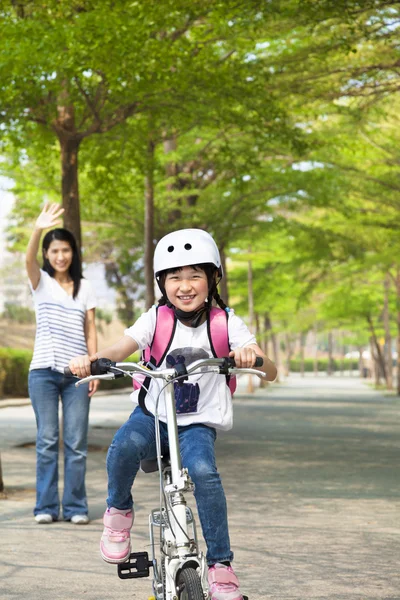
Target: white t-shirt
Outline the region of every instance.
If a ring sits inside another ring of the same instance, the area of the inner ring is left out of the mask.
[[[227,430],[232,427],[232,397],[225,376],[214,373],[201,373],[191,376],[181,388],[176,384],[175,389],[178,425],[189,425],[195,423],[200,423],[220,429]],[[209,341],[206,322],[195,329],[184,325],[178,319],[175,332],[168,354],[175,358],[180,355],[185,357],[186,366],[199,359],[213,357]],[[140,350],[145,349],[153,340],[156,322],[156,308],[152,307],[149,311],[143,314],[125,333],[136,341]],[[256,339],[250,332],[244,322],[230,310],[228,317],[228,337],[231,350],[257,343]],[[165,382],[159,379],[152,379],[145,401],[147,409],[154,414],[158,394]],[[166,422],[165,406],[164,399],[162,394],[158,406],[159,419]],[[139,390],[135,390],[131,396],[132,401],[138,403]],[[166,359],[159,368],[166,368]]]
[[[50,367],[63,373],[64,367],[68,365],[69,360],[75,356],[87,353],[87,348],[84,328],[86,312],[96,306],[96,301],[91,284],[85,279],[81,279],[80,289],[75,299],[64,290],[53,277],[41,269],[39,284],[35,290],[31,286],[36,315],[37,326],[34,350],[30,370]]]

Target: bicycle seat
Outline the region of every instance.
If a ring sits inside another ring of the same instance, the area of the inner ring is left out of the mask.
[[[140,470],[145,473],[149,473],[153,472],[158,471],[158,463],[156,458],[154,459],[150,459],[142,460],[140,463]],[[166,467],[170,466],[170,462],[169,455],[167,455],[162,457],[162,467],[163,471]]]

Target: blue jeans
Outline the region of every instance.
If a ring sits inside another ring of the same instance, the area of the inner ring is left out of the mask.
[[[29,392],[37,423],[36,453],[37,457],[36,474],[36,503],[34,514],[48,513],[57,519],[60,511],[60,503],[58,489],[59,418],[59,398],[61,397],[63,416],[64,470],[64,488],[62,500],[63,517],[68,520],[74,515],[87,514],[88,510],[86,495],[85,484],[89,407],[88,384],[75,388],[75,379],[65,377],[60,373],[50,368],[30,370],[28,382]]]
[[[195,487],[194,493],[203,534],[207,547],[207,560],[209,565],[234,559],[230,547],[226,500],[220,477],[216,467],[214,447],[216,436],[215,429],[199,424],[186,426],[180,426],[178,429],[182,466],[187,468]],[[109,508],[130,509],[133,505],[131,489],[142,459],[152,459],[156,457],[155,429],[154,417],[145,414],[138,406],[128,420],[117,432],[109,449],[107,457],[108,489],[107,503]],[[167,425],[160,422],[162,452],[165,453],[168,447]]]

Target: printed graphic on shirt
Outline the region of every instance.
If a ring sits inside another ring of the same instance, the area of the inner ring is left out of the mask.
[[[194,384],[186,381],[183,384],[176,382],[174,384],[176,407],[177,414],[187,414],[197,412],[198,402],[200,393],[200,389],[198,383]],[[174,349],[166,358],[167,367],[172,367],[179,363],[188,366],[195,361],[201,359],[208,358],[209,356],[206,351],[201,348],[185,347],[184,348]]]

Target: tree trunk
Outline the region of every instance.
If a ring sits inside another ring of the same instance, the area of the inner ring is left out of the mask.
[[[64,223],[64,227],[70,231],[75,237],[79,250],[81,249],[81,234],[80,211],[78,179],[78,156],[79,148],[82,138],[78,132],[75,125],[75,110],[70,98],[68,86],[68,81],[62,81],[61,91],[58,98],[57,109],[57,118],[53,121],[52,125],[59,141],[61,153],[61,171],[62,205],[65,210],[63,217]]]
[[[345,355],[345,348],[343,340],[343,332],[341,332],[341,359],[340,370],[340,374],[343,378],[345,367],[344,369]]]
[[[397,359],[396,372],[397,382],[396,387],[397,395],[400,395],[400,310],[398,310],[397,317],[397,326],[398,328],[396,345],[397,353]]]
[[[128,294],[123,287],[120,287],[118,291],[120,307],[119,305],[118,310],[118,315],[121,321],[129,328],[135,320],[135,308],[134,301]]]
[[[372,344],[374,349],[374,353],[376,365],[376,368],[378,372],[378,380],[381,372],[382,374],[387,386],[387,375],[385,362],[383,354],[378,340],[376,335],[375,330],[372,319],[369,315],[367,319],[370,328]]]
[[[268,331],[271,340],[272,346],[272,359],[276,367],[277,371],[277,376],[275,382],[279,383],[280,379],[279,380],[280,372],[280,364],[279,345],[277,335],[273,330],[272,325],[269,314],[267,312],[264,317],[265,329],[267,333]]]
[[[397,314],[397,340],[396,344],[397,354],[397,366],[396,370],[397,382],[397,394],[400,395],[400,270],[398,267],[396,277],[397,307],[398,305]]]
[[[373,373],[370,374],[373,375],[375,379],[375,384],[377,387],[380,383],[380,371],[377,359],[373,341],[371,336],[370,340],[370,344],[371,364]]]
[[[0,492],[3,492],[4,490],[4,485],[2,472],[1,455],[0,456]]]
[[[181,217],[180,199],[176,199],[174,192],[178,189],[178,185],[177,177],[179,170],[177,163],[173,159],[166,163],[165,169],[166,175],[170,180],[165,187],[171,192],[171,196],[169,200],[170,204],[173,208],[169,211],[168,220],[169,224],[172,224]],[[163,145],[165,154],[167,154],[175,152],[177,145],[176,136],[172,134],[164,134]]]
[[[358,349],[359,353],[359,359],[358,363],[359,369],[359,377],[362,378],[364,377],[364,365],[363,352],[363,348],[361,345]]]
[[[392,348],[392,341],[390,329],[389,297],[390,285],[390,275],[387,273],[385,277],[384,284],[384,301],[383,318],[385,334],[385,344],[384,351],[386,367],[387,379],[386,377],[387,384],[387,388],[392,391],[393,387],[393,371]]]
[[[255,332],[256,338],[261,349],[266,355],[268,354],[267,350],[266,335],[266,331],[263,329],[259,313],[255,313],[256,333]],[[264,388],[268,386],[268,380],[259,378],[259,387]]]
[[[332,376],[334,374],[333,361],[333,335],[331,331],[329,331],[328,336],[328,368],[327,372],[328,376]]]
[[[249,328],[252,333],[254,330],[254,308],[253,285],[253,278],[252,263],[250,259],[248,262],[248,314]],[[249,374],[248,381],[248,387],[247,389],[248,393],[254,393],[254,387],[253,376]],[[249,253],[251,253],[251,246],[249,249]]]
[[[256,313],[254,315],[254,334],[261,348],[262,345],[261,338],[262,332],[261,334],[260,321],[259,315],[260,314]]]
[[[78,154],[81,140],[77,138],[70,138],[66,136],[60,135],[59,139],[61,154],[61,163],[62,179],[61,183],[62,191],[62,205],[65,210],[63,217],[64,227],[74,235],[80,252],[81,248],[81,234],[80,205],[78,179]]]
[[[258,342],[262,350],[267,357],[269,353],[269,334],[267,326],[266,316],[264,315],[262,320],[262,324],[261,326],[261,321],[259,327],[261,334],[261,336]],[[259,319],[259,317],[257,314],[257,318]]]
[[[229,306],[228,280],[227,275],[226,261],[226,257],[224,249],[221,249],[220,252],[221,263],[222,267],[223,275],[220,285],[221,294],[220,294],[223,301]]]
[[[262,347],[264,353],[268,356],[269,346],[269,342],[271,341],[272,343],[271,334],[270,321],[268,315],[269,314],[264,314],[263,319],[264,341],[264,347]]]
[[[153,263],[154,247],[154,160],[155,144],[151,138],[149,138],[147,148],[147,160],[145,180],[145,207],[144,230],[144,264],[145,286],[146,290],[145,295],[145,304],[147,310],[155,303],[154,285]]]
[[[252,264],[250,260],[248,263],[248,325],[251,332],[254,332],[255,317],[254,316],[254,308],[253,285],[253,279]]]
[[[303,332],[300,335],[300,373],[302,378],[305,375],[304,358],[305,342],[307,333]]]
[[[314,359],[314,364],[313,366],[314,376],[318,376],[318,330],[317,323],[314,323],[314,329],[313,327],[314,333],[315,350]]]
[[[289,377],[290,373],[291,362],[292,354],[292,346],[290,337],[288,333],[286,331],[285,335],[286,353],[285,377]]]

